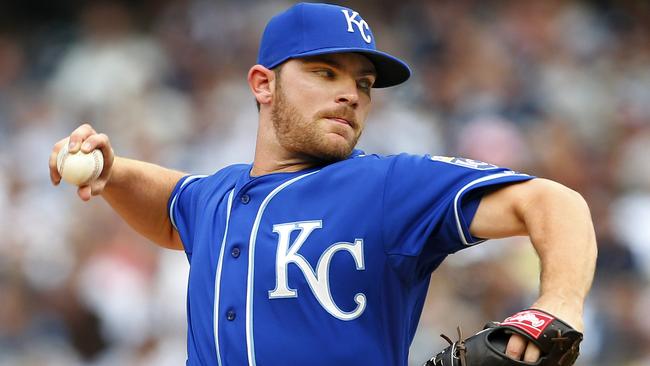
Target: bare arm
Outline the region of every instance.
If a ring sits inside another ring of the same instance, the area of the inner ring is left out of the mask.
[[[593,279],[597,250],[594,230],[587,204],[579,194],[557,183],[543,179],[534,179],[527,182],[515,184],[505,187],[485,196],[482,200],[470,228],[472,235],[484,238],[498,238],[517,235],[529,235],[532,243],[541,261],[540,296],[532,307],[543,309],[564,320],[577,329],[582,331],[584,327],[582,318],[584,302]],[[525,343],[524,338],[514,337],[508,345],[508,353],[516,359],[524,353]],[[528,347],[525,352],[525,361],[535,361],[540,352],[534,348]]]
[[[163,247],[182,250],[183,246],[177,231],[172,226],[167,210],[167,202],[177,182],[185,174],[145,162],[116,157],[113,168],[113,174],[100,194],[124,220],[139,233]]]
[[[101,195],[122,218],[139,233],[161,246],[167,248],[182,250],[183,246],[177,231],[172,227],[167,210],[167,203],[175,185],[184,173],[168,169],[149,163],[117,157],[115,157],[107,135],[99,134],[89,125],[85,124],[74,130],[69,139],[75,146],[70,148],[71,153],[81,150],[87,152],[97,149],[101,149],[104,159],[104,168],[99,178],[90,184],[78,187],[78,195],[85,202],[95,195]],[[67,138],[60,141],[55,145],[50,158],[50,176],[53,184],[59,185],[61,178],[56,168],[56,156],[64,143],[68,142]]]

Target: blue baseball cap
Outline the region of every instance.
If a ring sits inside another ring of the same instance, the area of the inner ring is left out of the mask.
[[[325,54],[350,52],[364,54],[374,65],[378,76],[373,87],[380,88],[392,86],[402,83],[410,77],[411,71],[405,62],[395,57],[376,49],[375,40],[369,26],[355,10],[335,5],[315,3],[299,3],[272,18],[268,23],[262,36],[257,63],[271,69],[290,59]]]

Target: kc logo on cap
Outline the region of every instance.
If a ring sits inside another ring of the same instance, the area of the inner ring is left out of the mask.
[[[410,77],[410,69],[405,62],[387,53],[377,50],[375,42],[376,40],[369,25],[358,12],[348,8],[336,5],[315,3],[298,3],[271,19],[263,32],[258,55],[258,64],[271,69],[290,59],[295,59],[324,54],[345,53],[351,53],[362,54],[370,60],[375,67],[377,76],[373,88],[380,88],[400,84]]]
[[[354,33],[354,30],[352,24],[356,24],[363,39],[367,44],[373,42],[371,36],[365,33],[366,29],[370,33],[370,28],[366,21],[361,18],[358,13],[359,12],[353,11],[351,15],[348,9],[342,9],[341,11],[345,16],[348,26],[347,32]],[[359,17],[359,21],[355,18]]]

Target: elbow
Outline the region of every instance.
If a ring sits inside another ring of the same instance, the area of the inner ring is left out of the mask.
[[[567,194],[571,196],[571,199],[578,212],[576,219],[585,221],[585,226],[587,241],[587,250],[586,254],[595,261],[598,253],[596,236],[593,222],[589,206],[585,198],[578,192],[563,186],[568,192]]]
[[[561,184],[553,182],[563,191],[562,193],[567,201],[567,205],[572,205],[578,209],[591,224],[591,214],[589,206],[585,198],[578,192]]]
[[[533,184],[530,201],[536,205],[543,205],[559,209],[562,209],[567,206],[577,210],[583,215],[585,215],[590,218],[591,216],[588,203],[580,193],[570,188],[551,180],[542,178],[537,178],[529,182]]]
[[[578,235],[585,240],[585,254],[591,258],[595,259],[597,255],[597,248],[595,232],[589,206],[586,200],[580,193],[561,184],[547,179],[537,178],[530,182],[536,185],[531,196],[531,203],[544,213],[542,215],[547,215],[569,221],[570,222],[556,223],[568,230],[578,230],[583,232]]]

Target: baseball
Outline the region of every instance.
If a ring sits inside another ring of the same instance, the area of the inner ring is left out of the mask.
[[[103,156],[100,150],[97,149],[87,154],[80,151],[74,154],[69,154],[67,142],[57,155],[57,169],[63,180],[70,184],[79,186],[84,185],[98,178],[102,171],[103,167]]]

